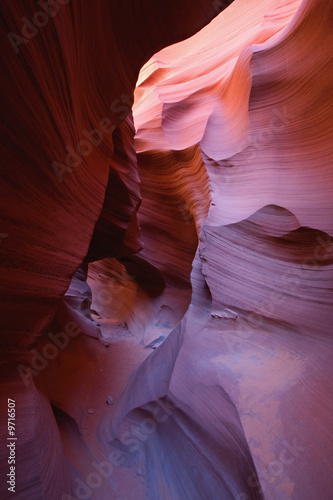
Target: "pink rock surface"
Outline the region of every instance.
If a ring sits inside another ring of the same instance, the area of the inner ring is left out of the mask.
[[[35,358],[34,350],[39,342],[46,343],[49,330],[74,320],[79,322],[76,310],[62,299],[76,270],[87,256],[88,250],[95,259],[111,247],[131,253],[139,248],[135,220],[138,198],[138,178],[134,164],[128,173],[116,159],[120,148],[124,147],[124,155],[128,157],[133,149],[130,143],[125,147],[122,141],[131,135],[125,125],[116,133],[113,147],[112,133],[130,112],[135,84],[139,70],[152,54],[163,47],[192,35],[216,15],[216,8],[206,0],[198,1],[191,9],[191,17],[183,18],[192,2],[171,3],[162,9],[154,1],[111,3],[102,0],[84,5],[76,0],[54,2],[45,8],[30,0],[26,2],[4,2],[1,7],[2,81],[1,127],[3,132],[1,182],[1,361],[5,373],[3,398],[0,405],[6,416],[6,396],[11,397],[11,373],[20,363],[27,367]],[[18,445],[17,453],[23,456],[22,447],[27,446],[27,465],[17,477],[16,498],[32,499],[45,498],[58,500],[69,492],[68,482],[59,480],[62,460],[54,467],[49,466],[52,455],[57,456],[60,445],[52,430],[55,422],[51,412],[46,410],[39,416],[38,397],[33,397],[34,386],[30,379],[24,400],[17,391],[17,404],[22,409],[17,425],[21,424],[29,396],[34,407],[27,429],[27,444]],[[53,381],[60,380],[64,399],[74,398],[72,391],[76,389],[77,378],[58,374]],[[30,462],[34,454],[34,436],[41,422],[43,426],[43,440],[37,443],[38,468]],[[7,471],[6,459],[1,455],[1,499],[11,495],[2,479]],[[120,241],[100,243],[99,239],[103,233]],[[47,379],[43,368],[35,379]],[[114,204],[109,200],[103,205],[106,189]],[[50,325],[58,309],[57,324]],[[107,229],[102,224],[107,220],[112,223]],[[50,436],[50,446],[46,445],[45,436]],[[1,426],[6,430],[6,421],[1,419]],[[124,193],[120,204],[119,190]],[[118,184],[107,184],[114,178]],[[104,140],[98,145],[101,134]],[[21,466],[22,457],[16,467]]]
[[[23,5],[15,1],[2,6],[3,56],[3,140],[1,255],[1,499],[14,497],[3,480],[7,473],[7,400],[16,399],[17,469],[15,498],[22,500],[114,499],[185,500],[217,499],[331,500],[333,487],[332,397],[333,247],[333,58],[333,3],[325,0],[236,0],[227,8],[223,1],[171,2],[63,2],[58,13],[15,51],[7,33],[20,31],[22,15],[32,20],[37,6],[30,0]]]

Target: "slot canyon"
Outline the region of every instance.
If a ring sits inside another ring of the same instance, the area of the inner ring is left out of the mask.
[[[333,0],[2,0],[1,5],[1,133],[0,319],[1,364],[0,500],[323,500],[333,499]]]

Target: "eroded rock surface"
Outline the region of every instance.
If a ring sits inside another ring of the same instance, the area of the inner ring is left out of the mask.
[[[323,0],[238,0],[231,2],[104,2],[84,3],[74,0],[60,3],[58,12],[18,47],[8,33],[20,32],[23,17],[34,20],[36,4],[12,2],[2,6],[4,93],[2,112],[3,141],[1,255],[1,355],[1,475],[6,475],[7,398],[14,398],[17,410],[17,478],[15,499],[51,499],[216,499],[330,500],[333,487],[332,399],[333,243],[333,58],[333,3]],[[1,484],[1,499],[13,495]]]

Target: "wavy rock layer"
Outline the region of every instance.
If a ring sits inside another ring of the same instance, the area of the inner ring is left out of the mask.
[[[109,3],[101,0],[83,5],[79,0],[52,2],[44,8],[31,0],[23,3],[16,1],[1,5],[2,89],[3,95],[1,129],[3,136],[2,148],[1,215],[1,363],[6,365],[5,392],[11,389],[11,373],[21,363],[24,367],[22,376],[28,387],[25,391],[14,391],[21,414],[28,413],[37,416],[29,418],[27,442],[20,442],[17,454],[23,456],[21,447],[25,447],[26,465],[17,478],[17,498],[45,498],[59,500],[69,489],[67,481],[60,480],[66,457],[59,452],[60,442],[53,430],[55,423],[50,407],[41,406],[27,368],[30,361],[37,381],[47,380],[44,363],[36,370],[36,355],[33,348],[43,349],[49,334],[61,322],[69,332],[62,330],[62,334],[77,336],[78,324],[82,326],[76,308],[80,301],[73,300],[73,293],[62,299],[75,272],[89,253],[88,260],[130,254],[140,249],[140,242],[135,216],[139,203],[138,177],[131,137],[133,131],[129,120],[117,130],[118,125],[129,115],[133,100],[133,93],[139,70],[152,54],[163,47],[192,35],[216,15],[216,7],[209,1],[164,2],[162,6],[154,1]],[[69,380],[63,385],[62,398],[68,399],[75,387],[72,369]],[[46,347],[49,356],[45,363],[51,366],[55,349]],[[40,424],[44,428],[37,441],[33,439]],[[7,462],[1,461],[3,478],[7,472]],[[53,449],[59,465],[51,465]],[[57,311],[56,325],[49,326]],[[2,499],[12,494],[1,490]],[[28,400],[33,408],[28,412]]]
[[[174,405],[165,425],[169,438],[182,443],[178,452],[166,442],[161,426],[142,444],[148,484],[154,489],[151,468],[158,467],[158,477],[167,477],[164,486],[172,498],[267,498],[278,499],[329,498],[332,487],[331,468],[333,443],[329,437],[332,382],[331,356],[332,288],[332,152],[332,57],[321,45],[332,46],[332,36],[328,27],[333,18],[332,6],[322,1],[284,2],[236,2],[192,39],[160,51],[145,65],[139,78],[134,107],[134,121],[137,128],[135,143],[139,156],[168,157],[170,149],[182,150],[198,143],[210,179],[212,203],[199,236],[200,242],[191,277],[193,289],[192,302],[183,320],[160,347],[134,373],[111,422],[112,436],[121,436],[124,431],[124,418],[144,427],[145,418],[152,418],[163,397],[168,397]],[[217,457],[209,446],[210,435],[217,437],[216,443],[228,442],[228,451]],[[208,485],[197,477],[210,459]],[[173,465],[180,456],[187,466],[183,469]],[[237,411],[232,417],[226,409],[227,400]],[[163,461],[154,456],[159,448],[163,450]],[[183,443],[178,433],[179,429],[189,438]],[[232,438],[229,442],[227,431],[234,425]],[[198,456],[193,448],[200,440]],[[251,466],[250,450],[257,472]],[[238,421],[242,427],[236,431]]]
[[[19,32],[22,15],[31,20],[36,9],[30,0],[23,6],[15,1],[3,8],[4,58],[4,115],[3,225],[1,241],[2,287],[6,299],[1,304],[3,369],[6,376],[1,397],[4,409],[7,397],[16,397],[18,412],[17,498],[58,498],[217,499],[330,500],[332,488],[332,357],[333,197],[333,120],[332,3],[324,0],[237,0],[200,31],[196,32],[230,2],[127,2],[107,4],[102,0],[82,6],[77,0],[61,6],[59,13],[14,54],[7,32]],[[133,110],[134,125],[130,111],[137,78]],[[187,40],[161,49],[191,35]],[[1,469],[7,471],[6,456]]]

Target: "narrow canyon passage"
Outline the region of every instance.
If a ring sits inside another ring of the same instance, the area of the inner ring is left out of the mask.
[[[329,0],[184,0],[159,3],[153,0],[106,1],[52,0],[19,2],[15,0],[1,5],[3,92],[0,121],[2,133],[0,263],[1,270],[0,499],[30,500],[331,500],[333,488],[333,337],[333,31],[333,2]]]

